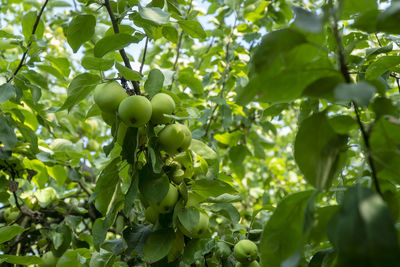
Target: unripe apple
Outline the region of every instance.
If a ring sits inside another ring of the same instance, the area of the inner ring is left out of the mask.
[[[152,107],[152,112],[151,121],[155,124],[165,124],[169,123],[172,119],[173,118],[164,117],[164,114],[172,115],[175,109],[175,103],[173,99],[170,95],[163,93],[159,93],[155,95],[154,95],[151,101]]]
[[[177,124],[171,124],[166,126],[159,132],[158,136],[158,140],[160,145],[163,150],[172,155],[176,154],[184,139],[184,134],[181,127]]]
[[[139,127],[143,126],[150,120],[152,112],[152,107],[150,101],[146,97],[137,95],[133,95],[128,97],[121,101],[118,109],[118,113],[121,119],[127,126],[132,127]]]
[[[104,122],[109,125],[112,126],[114,123],[116,119],[116,115],[114,113],[104,112],[102,110],[101,115],[101,116]]]
[[[237,261],[246,264],[246,263],[250,263],[256,260],[258,255],[258,248],[256,244],[251,241],[247,239],[239,241],[235,246],[234,249],[234,255]]]
[[[20,213],[18,209],[16,208],[9,208],[11,207],[4,209],[4,213],[3,216],[7,223],[13,222],[14,221],[18,218]]]
[[[25,204],[29,209],[34,210],[38,207],[38,201],[36,197],[34,196],[30,196],[26,198],[25,197],[24,202]]]
[[[179,195],[179,193],[175,186],[174,186],[171,184],[169,184],[169,189],[167,194],[159,204],[158,202],[158,211],[161,215],[162,214],[170,213],[173,209],[178,199]]]
[[[58,261],[58,258],[54,256],[54,254],[50,251],[48,252],[47,252],[42,256],[43,262],[44,263],[40,264],[40,267],[55,267]]]
[[[120,103],[124,99],[128,96],[123,88],[120,84],[115,81],[110,81],[112,82],[103,83],[96,86],[94,93],[94,100],[95,102],[103,112],[107,112],[112,113],[117,110]]]
[[[178,124],[182,131],[184,136],[183,140],[181,144],[178,149],[179,152],[182,152],[186,150],[190,147],[192,138],[192,136],[191,132],[187,126],[182,124]]]
[[[208,232],[209,218],[207,214],[203,212],[200,212],[199,215],[199,220],[195,228],[191,232],[186,229],[180,222],[178,225],[178,226],[182,233],[188,237],[193,238],[198,238],[202,236]]]
[[[159,215],[158,211],[156,207],[152,205],[148,206],[150,207],[147,207],[144,213],[146,221],[152,224],[156,224]]]

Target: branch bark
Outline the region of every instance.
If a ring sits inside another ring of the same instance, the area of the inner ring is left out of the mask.
[[[378,194],[382,196],[382,194],[377,176],[375,165],[372,156],[370,144],[369,140],[369,136],[361,120],[358,106],[355,101],[351,101],[356,115],[357,120],[364,142],[367,156],[368,160],[370,166],[375,187]],[[332,28],[333,32],[336,42],[339,62],[342,75],[347,83],[352,83],[351,79],[345,59],[344,49],[341,36],[339,32],[338,25],[338,21],[335,14],[333,12],[333,23]]]
[[[20,70],[23,66],[29,50],[32,44],[32,41],[29,41],[27,45],[27,47],[19,63],[12,76],[8,79],[7,78],[7,83],[10,83],[16,76]],[[48,0],[46,0],[41,8],[40,12],[39,13],[36,18],[32,31],[31,36],[35,35],[36,31],[40,21],[41,17],[48,2]]]
[[[112,23],[113,29],[115,34],[116,34],[120,33],[118,24],[119,24],[118,20],[115,16],[112,10],[109,0],[105,0],[104,6],[106,7],[108,13]],[[123,60],[124,64],[127,68],[132,69],[129,59],[124,49],[125,48],[123,48],[119,50],[119,52]],[[131,83],[134,89],[134,91],[136,95],[140,95],[140,87],[138,81],[133,81],[132,79]],[[121,78],[121,82],[126,84],[126,80],[123,78],[122,80]]]

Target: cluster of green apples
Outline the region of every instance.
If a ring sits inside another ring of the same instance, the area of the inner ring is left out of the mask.
[[[176,123],[171,123],[172,118],[167,115],[173,115],[176,107],[175,103],[172,97],[165,93],[159,93],[153,96],[149,101],[145,96],[137,95],[128,96],[123,87],[115,81],[104,83],[97,85],[94,92],[94,100],[100,109],[103,120],[109,125],[113,125],[118,115],[120,121],[117,134],[117,142],[122,144],[124,138],[128,127],[134,127],[139,129],[143,134],[145,125],[150,122],[154,125],[166,125],[158,134],[158,141],[160,148],[170,155],[173,155],[188,149],[191,143],[192,136],[190,131],[184,124]]]
[[[257,245],[253,242],[247,239],[246,239],[239,241],[234,247],[234,256],[237,261],[236,267],[258,267],[261,265],[257,262],[258,254],[258,249]]]

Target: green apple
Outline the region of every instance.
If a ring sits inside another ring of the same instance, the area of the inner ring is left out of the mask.
[[[169,189],[167,194],[160,203],[158,203],[158,211],[161,215],[162,214],[170,213],[173,209],[178,199],[179,195],[179,193],[176,187],[171,184],[169,184]]]
[[[198,238],[202,236],[208,232],[209,218],[207,214],[203,212],[200,212],[199,215],[199,220],[195,228],[191,232],[189,231],[180,223],[178,226],[182,233],[188,237],[193,238]]]
[[[116,115],[114,113],[104,112],[102,110],[101,115],[101,116],[104,122],[109,125],[112,126],[114,123],[116,119]]]
[[[139,127],[143,126],[150,120],[152,112],[152,107],[150,101],[146,97],[137,95],[133,95],[128,97],[121,101],[118,110],[118,114],[121,119],[127,126],[132,127]]]
[[[48,252],[47,252],[42,256],[43,262],[43,263],[38,266],[42,267],[55,267],[57,265],[58,259],[58,258],[54,256],[54,254],[50,251]]]
[[[172,115],[175,109],[175,103],[172,97],[167,94],[163,93],[159,93],[155,95],[154,95],[151,101],[152,107],[152,112],[151,121],[155,124],[165,124],[169,123],[172,119],[172,118],[165,117],[164,114],[171,115]]]
[[[16,208],[9,208],[11,207],[4,209],[4,215],[3,213],[4,218],[8,224],[14,221],[18,218],[20,213],[18,209]]]
[[[36,197],[32,195],[24,199],[24,202],[27,207],[32,210],[36,210],[38,206],[38,201]]]
[[[172,155],[178,153],[178,149],[182,143],[184,138],[184,134],[179,125],[177,124],[171,124],[166,126],[160,131],[158,135],[158,139],[161,149]]]
[[[254,261],[250,262],[252,263],[245,264],[238,262],[236,263],[235,267],[260,267],[260,265],[256,260]]]
[[[190,146],[192,138],[192,136],[191,132],[187,126],[182,124],[178,124],[182,131],[184,136],[183,140],[178,149],[179,152],[182,152],[188,149]]]
[[[128,96],[123,88],[120,84],[115,81],[110,81],[112,82],[103,83],[96,86],[94,93],[94,100],[95,102],[103,112],[107,112],[112,113],[117,110],[120,103],[124,99]]]
[[[258,248],[256,244],[251,241],[247,239],[245,239],[240,241],[235,245],[234,250],[234,255],[237,261],[241,262],[242,263],[250,263],[256,260],[258,255]]]
[[[156,224],[158,220],[158,218],[159,214],[156,206],[151,205],[147,207],[144,213],[146,221],[152,224]]]

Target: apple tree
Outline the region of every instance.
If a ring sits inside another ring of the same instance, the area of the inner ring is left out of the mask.
[[[310,266],[399,266],[400,256],[398,231],[400,210],[400,2],[385,0],[243,0],[3,0],[0,4],[0,264],[6,266],[228,266]]]

